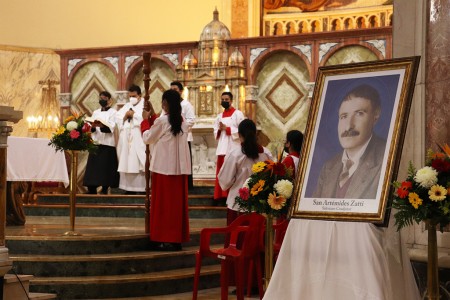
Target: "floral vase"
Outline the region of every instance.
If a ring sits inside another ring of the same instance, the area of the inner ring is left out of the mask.
[[[273,241],[274,237],[273,222],[273,216],[270,214],[265,214],[266,219],[265,242],[265,266],[264,289],[267,290],[272,275],[273,269]]]
[[[439,288],[438,265],[437,238],[437,229],[438,223],[433,220],[427,220],[426,223],[426,227],[428,231],[428,251],[427,274],[427,300],[439,300]]]

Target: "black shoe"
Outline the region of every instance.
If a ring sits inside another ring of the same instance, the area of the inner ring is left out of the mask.
[[[228,199],[224,198],[220,198],[218,199],[214,199],[213,202],[213,206],[217,206],[219,207],[226,206],[226,200]]]
[[[180,243],[163,243],[153,242],[153,245],[151,245],[151,250],[158,251],[181,251],[182,249],[182,247]]]

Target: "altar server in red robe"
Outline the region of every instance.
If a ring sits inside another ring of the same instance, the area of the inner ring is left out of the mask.
[[[288,169],[292,169],[292,177],[295,178],[295,175],[298,168],[299,161],[299,157],[303,140],[303,135],[300,131],[296,130],[292,130],[287,133],[284,147],[284,151],[288,154],[282,162]]]
[[[217,175],[221,169],[226,154],[236,148],[240,148],[240,142],[238,132],[238,126],[245,117],[243,113],[232,106],[233,96],[231,92],[223,92],[221,96],[221,105],[224,109],[223,113],[219,114],[215,120],[214,129],[214,136],[218,142],[216,152],[217,157],[216,168],[216,178],[214,194],[214,200],[221,200],[225,201],[228,195],[228,191],[222,189],[218,182]]]
[[[151,158],[150,162],[151,178],[150,238],[154,243],[155,250],[169,250],[176,251],[181,250],[181,243],[189,241],[188,194],[188,176],[191,172],[191,164],[188,143],[188,124],[183,119],[181,112],[180,94],[173,90],[168,90],[163,93],[162,100],[162,107],[163,111],[160,116],[154,115],[148,120],[150,112],[144,111],[142,115],[144,120],[141,125],[142,137],[145,144],[151,145]]]

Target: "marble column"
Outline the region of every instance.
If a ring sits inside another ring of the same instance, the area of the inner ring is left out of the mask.
[[[426,3],[426,44],[424,61],[426,78],[425,98],[426,104],[426,126],[425,145],[427,149],[431,148],[438,151],[438,144],[450,143],[450,120],[449,116],[450,110],[449,100],[450,96],[450,63],[449,59],[450,55],[450,47],[448,47],[450,38],[450,1],[428,0]]]
[[[246,92],[245,93],[245,115],[250,119],[256,122],[256,104],[258,97],[259,87],[254,85],[249,85],[245,86],[245,88]]]
[[[4,275],[12,268],[12,261],[9,259],[8,250],[5,246],[6,209],[6,204],[7,168],[7,139],[12,131],[12,127],[6,122],[12,122],[16,123],[21,120],[23,115],[22,111],[15,111],[13,107],[0,106],[0,278],[3,279]],[[1,279],[0,282],[4,282]]]

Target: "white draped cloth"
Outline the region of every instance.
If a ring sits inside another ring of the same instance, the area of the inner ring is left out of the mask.
[[[54,147],[48,145],[49,139],[35,138],[16,137],[10,136],[7,141],[8,145],[7,152],[7,181],[40,181],[63,182],[66,187],[70,184],[64,152],[56,152]]]
[[[405,245],[402,245],[400,234],[392,228],[381,228],[368,223],[327,221],[292,219],[290,223],[268,288],[264,296],[264,300],[274,300],[278,299],[289,300],[299,299],[312,300],[415,300],[420,298]]]

